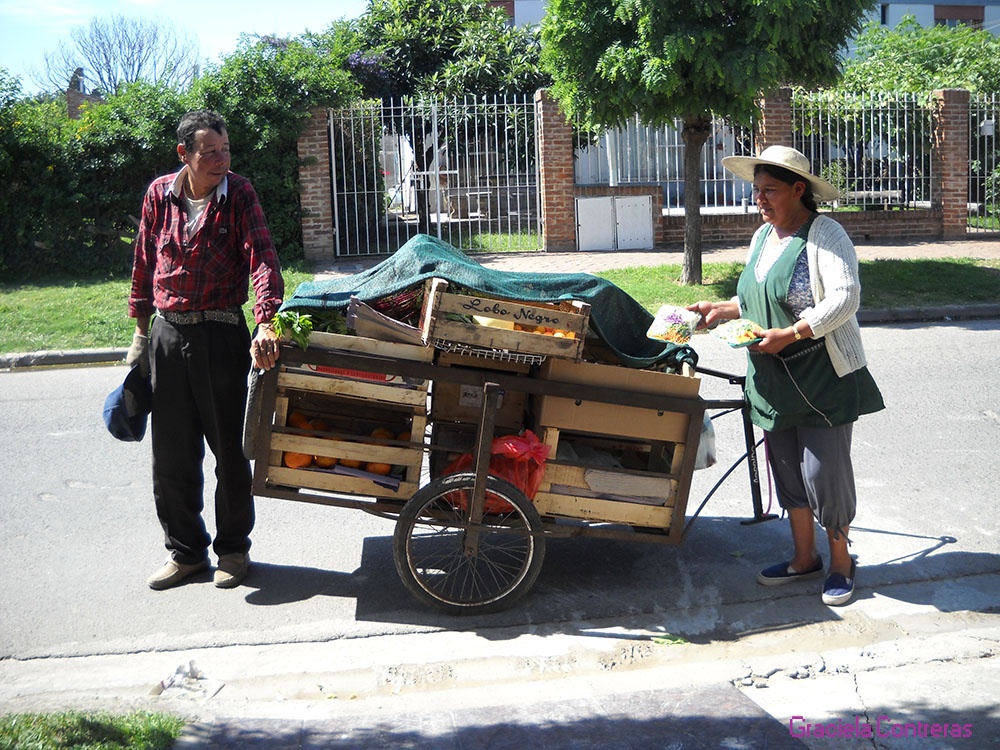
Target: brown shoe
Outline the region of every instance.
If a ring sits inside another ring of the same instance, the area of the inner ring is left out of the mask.
[[[220,556],[217,568],[214,574],[214,585],[219,588],[233,588],[239,586],[246,577],[250,566],[250,559],[248,554],[238,553],[231,553]]]
[[[187,564],[178,562],[170,559],[160,569],[147,579],[147,583],[150,588],[156,590],[163,590],[175,586],[193,574],[207,569],[209,561],[205,560],[195,564]]]

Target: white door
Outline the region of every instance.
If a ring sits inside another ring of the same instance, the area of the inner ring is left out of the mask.
[[[648,196],[615,197],[615,207],[617,246],[617,250],[647,250],[653,247],[652,198]]]
[[[577,238],[577,247],[579,251],[611,250],[615,249],[615,207],[613,197],[606,197],[576,198]]]

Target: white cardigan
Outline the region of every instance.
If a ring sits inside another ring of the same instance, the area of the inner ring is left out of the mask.
[[[838,377],[860,369],[867,364],[856,313],[860,305],[860,284],[856,251],[846,232],[837,221],[820,214],[814,220],[808,234],[806,245],[807,259],[814,305],[802,311],[800,318],[808,323],[815,338],[824,337],[826,348]],[[771,228],[766,223],[756,231],[750,246],[751,255],[761,233]]]

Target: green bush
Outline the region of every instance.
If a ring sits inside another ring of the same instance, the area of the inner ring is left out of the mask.
[[[177,169],[176,125],[185,110],[215,108],[227,122],[233,151],[233,169],[251,179],[257,190],[281,258],[291,261],[302,256],[297,143],[311,108],[318,106],[344,106],[356,96],[357,85],[343,66],[346,56],[336,24],[328,34],[289,41],[244,38],[238,51],[207,72],[185,92],[143,82],[132,84],[102,103],[84,105],[79,119],[68,118],[65,97],[22,98],[19,81],[0,68],[0,221],[0,280],[31,279],[69,272],[82,276],[122,275],[131,267],[132,245],[145,189],[154,177]]]

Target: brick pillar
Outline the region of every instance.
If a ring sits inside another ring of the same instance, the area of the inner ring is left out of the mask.
[[[332,260],[335,253],[335,233],[333,223],[331,170],[327,112],[326,108],[315,108],[310,111],[310,118],[298,140],[297,150],[300,161],[299,174],[302,235],[304,254],[307,260]]]
[[[933,167],[931,193],[932,207],[942,211],[942,239],[960,239],[966,237],[968,220],[969,154],[969,111],[970,95],[967,90],[946,89],[934,91],[934,95],[937,106],[934,115],[932,149]]]
[[[790,88],[781,88],[767,95],[761,102],[762,115],[756,135],[755,147],[758,154],[766,148],[773,145],[793,146],[791,103],[792,92]]]
[[[551,252],[576,250],[576,221],[575,210],[573,138],[571,125],[555,100],[551,99],[547,90],[540,90],[535,93],[539,167],[539,186],[542,223],[542,249]]]

